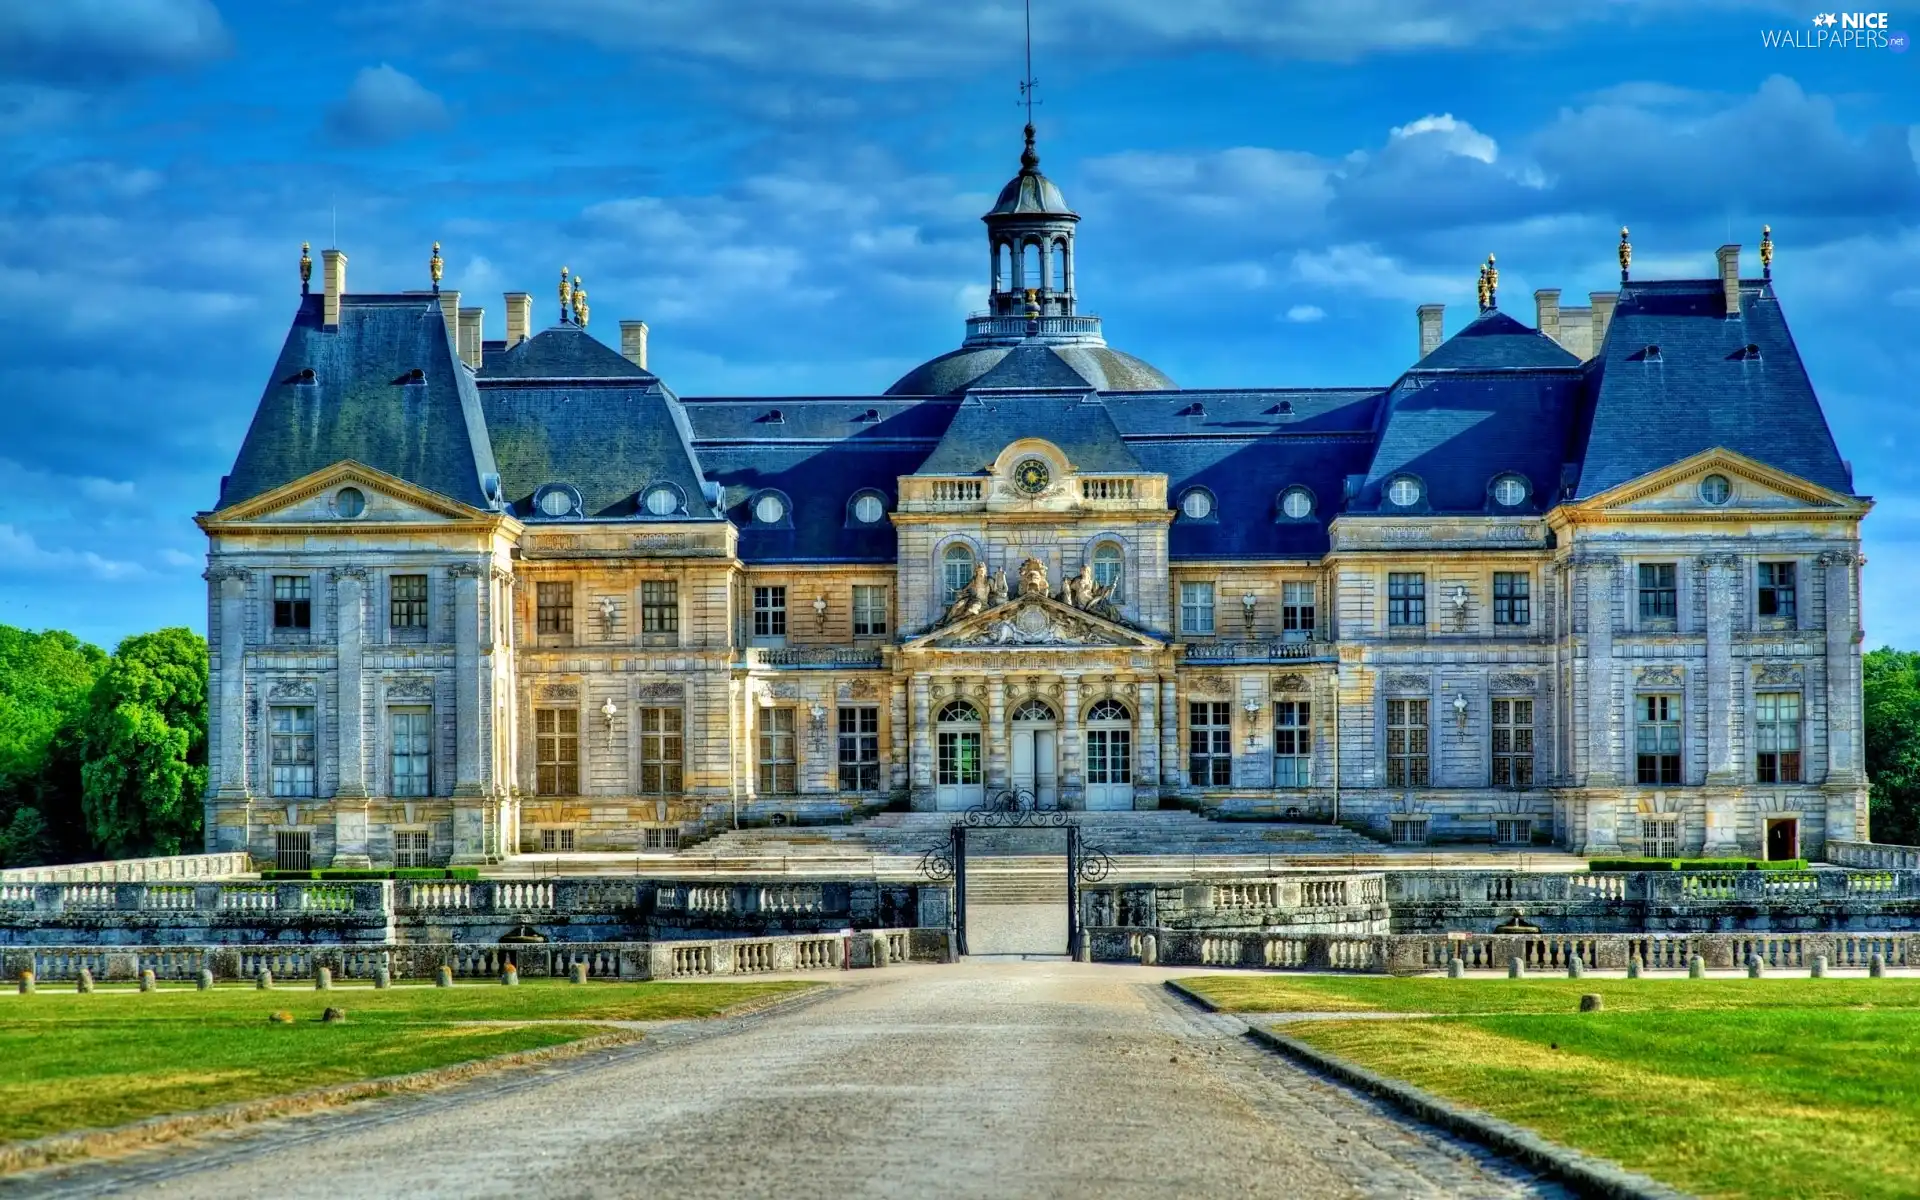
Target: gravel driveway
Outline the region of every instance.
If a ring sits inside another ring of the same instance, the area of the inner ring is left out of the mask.
[[[1515,1166],[1418,1125],[1244,1042],[1232,1020],[1195,1011],[1160,986],[1173,971],[1055,962],[973,962],[859,973],[853,986],[772,1014],[664,1029],[640,1047],[419,1097],[388,1100],[128,1160],[0,1183],[0,1195],[104,1195],[124,1189],[194,1197],[870,1197],[1561,1196]]]

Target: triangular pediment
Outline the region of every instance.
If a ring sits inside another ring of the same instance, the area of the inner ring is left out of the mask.
[[[954,649],[1062,650],[1083,649],[1159,649],[1165,645],[1161,640],[1117,622],[1075,608],[1049,596],[1032,595],[1014,598],[977,614],[935,629],[904,644],[903,651]]]
[[[316,524],[354,526],[459,522],[495,519],[492,515],[353,460],[343,460],[201,519],[202,526],[238,523],[299,525]],[[360,493],[361,510],[354,516],[345,515],[340,505],[340,490],[351,487]]]
[[[1737,515],[1786,510],[1826,509],[1855,515],[1866,512],[1871,503],[1827,488],[1725,448],[1712,448],[1618,485],[1570,506],[1575,513],[1599,517],[1720,514]],[[1709,503],[1702,485],[1713,475],[1727,479],[1731,492],[1722,503]]]

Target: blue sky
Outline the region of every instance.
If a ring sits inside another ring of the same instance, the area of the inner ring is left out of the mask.
[[[652,365],[683,395],[878,391],[915,363],[958,344],[962,315],[984,303],[986,256],[978,215],[1018,163],[1022,9],[1004,0],[337,0],[325,4],[184,0],[65,0],[0,8],[0,623],[66,627],[102,643],[167,623],[204,628],[203,542],[190,517],[211,504],[247,426],[297,300],[300,241],[348,250],[350,291],[423,288],[431,242],[442,241],[447,278],[502,336],[502,291],[532,290],[545,324],[561,263],[586,276],[598,334],[615,342],[619,317],[650,321]],[[1774,225],[1777,290],[1858,488],[1879,500],[1868,525],[1867,638],[1920,648],[1920,454],[1920,51],[1763,48],[1762,30],[1811,31],[1811,6],[1652,0],[1357,0],[1040,0],[1034,26],[1042,166],[1082,214],[1078,289],[1115,344],[1152,361],[1185,386],[1387,384],[1413,359],[1416,303],[1447,302],[1449,330],[1470,317],[1476,264],[1497,252],[1505,307],[1531,321],[1533,288],[1563,287],[1567,304],[1614,284],[1616,229],[1633,226],[1636,274],[1710,276],[1715,246],[1742,241],[1752,274],[1760,224]]]

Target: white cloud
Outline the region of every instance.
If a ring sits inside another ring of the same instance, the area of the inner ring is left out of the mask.
[[[1498,156],[1498,148],[1494,139],[1478,131],[1467,122],[1458,120],[1450,113],[1436,115],[1430,114],[1403,126],[1390,129],[1390,141],[1424,139],[1448,153],[1492,164]]]
[[[1409,268],[1393,257],[1382,253],[1372,244],[1342,244],[1320,251],[1300,250],[1293,255],[1291,263],[1295,279],[1306,284],[1346,289],[1374,298],[1421,302],[1452,298],[1468,291],[1463,272],[1460,276],[1422,273]]]
[[[328,110],[325,123],[330,134],[342,143],[375,144],[399,140],[447,124],[448,114],[443,100],[414,79],[386,63],[360,70],[343,98]]]
[[[45,549],[38,544],[32,534],[11,524],[0,523],[0,560],[8,563],[11,568],[32,574],[65,575],[79,574],[100,581],[121,581],[140,577],[149,573],[137,563],[106,558],[92,551],[77,551],[69,549]]]
[[[1291,322],[1300,323],[1311,323],[1320,321],[1326,316],[1325,311],[1317,306],[1309,304],[1298,304],[1289,308],[1286,313],[1286,319]]]

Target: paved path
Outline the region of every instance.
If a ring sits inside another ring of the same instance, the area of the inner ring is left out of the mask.
[[[859,973],[860,983],[771,1015],[663,1029],[643,1046],[429,1096],[388,1100],[112,1164],[96,1164],[0,1186],[0,1195],[105,1195],[123,1190],[191,1197],[786,1197],[1445,1197],[1562,1195],[1515,1167],[1418,1125],[1245,1042],[1233,1021],[1195,1011],[1160,986],[1172,972],[1063,962],[977,962]]]

